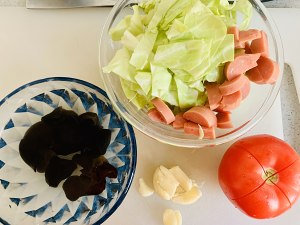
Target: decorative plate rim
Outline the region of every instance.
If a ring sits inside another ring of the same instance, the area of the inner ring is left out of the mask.
[[[120,197],[115,203],[111,209],[101,218],[93,225],[100,225],[110,217],[116,210],[121,204],[125,198],[129,190],[133,180],[135,173],[136,169],[137,157],[137,147],[136,140],[134,132],[132,125],[127,122],[124,118],[121,119],[127,124],[131,142],[132,146],[132,157],[131,170],[130,168],[128,179],[123,191],[120,196]],[[104,90],[97,86],[93,84],[83,80],[77,78],[67,77],[48,77],[32,81],[17,88],[4,97],[0,102],[0,107],[10,98],[22,90],[37,84],[44,83],[51,81],[59,81],[72,82],[80,84],[88,87],[98,92],[104,96],[110,103],[110,100],[107,94]],[[0,223],[6,223],[9,225],[5,220],[0,217]],[[120,112],[113,110],[118,114]]]

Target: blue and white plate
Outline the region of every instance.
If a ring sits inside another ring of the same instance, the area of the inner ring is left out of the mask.
[[[0,102],[0,223],[13,225],[20,224],[24,225],[43,224],[101,224],[118,208],[125,197],[131,184],[135,171],[137,155],[135,137],[132,127],[114,111],[105,92],[96,86],[81,80],[70,78],[48,78],[29,83],[15,90]],[[71,109],[80,114],[88,111],[97,113],[104,128],[109,128],[112,132],[112,139],[105,156],[109,162],[117,168],[119,176],[115,179],[107,179],[106,189],[100,195],[80,197],[77,201],[72,202],[67,199],[62,188],[62,183],[56,188],[48,187],[43,173],[35,173],[28,165],[24,163],[19,154],[19,143],[30,126],[40,120],[42,116],[49,113],[59,106],[67,109]]]

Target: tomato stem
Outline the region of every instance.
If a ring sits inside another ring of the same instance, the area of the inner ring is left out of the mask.
[[[272,185],[277,183],[279,179],[279,175],[278,175],[277,171],[271,168],[267,168],[269,169],[265,169],[265,170],[262,174],[262,179],[264,179],[267,184]]]

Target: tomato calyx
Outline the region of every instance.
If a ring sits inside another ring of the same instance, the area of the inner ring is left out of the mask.
[[[269,169],[265,169],[263,173],[261,175],[262,179],[264,180],[266,184],[271,185],[272,185],[276,184],[279,180],[279,175],[277,171],[271,168],[267,168]]]

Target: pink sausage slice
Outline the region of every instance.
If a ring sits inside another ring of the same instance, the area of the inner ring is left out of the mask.
[[[257,60],[259,59],[260,55],[259,53],[255,54],[247,54],[239,55],[236,57],[235,57],[234,61],[226,63],[225,65],[224,72],[228,80],[231,80],[240,75],[253,68],[257,66]]]
[[[203,131],[200,125],[196,123],[190,122],[185,122],[184,125],[184,131],[186,134],[190,134],[201,137],[202,139],[203,135]]]
[[[224,83],[219,86],[220,91],[223,96],[225,95],[229,95],[234,93],[240,90],[242,86],[243,86],[246,81],[247,83],[247,78],[246,76],[242,74],[229,81],[225,81]]]
[[[216,138],[215,127],[209,127],[201,126],[202,129],[204,134],[204,138],[210,139],[214,139]]]
[[[159,112],[165,123],[168,124],[172,123],[175,119],[175,117],[172,111],[171,110],[160,98],[157,97],[151,100],[151,101],[155,107]]]
[[[260,73],[263,78],[263,82],[268,84],[272,84],[275,83],[278,78],[279,74],[279,66],[276,62],[271,59],[267,57],[261,56],[257,62],[258,66],[257,67]]]
[[[252,53],[261,53],[262,56],[268,57],[269,55],[269,51],[267,35],[264,31],[261,31],[261,38],[257,39],[252,41],[250,47]]]
[[[183,114],[184,119],[185,119],[192,122],[197,123],[202,126],[211,127],[216,126],[217,122],[217,120],[214,112],[210,109],[204,106],[195,106],[190,109]]]
[[[250,30],[240,31],[239,34],[239,41],[242,42],[250,42],[256,39],[257,39],[261,38],[261,34],[260,30],[254,29],[248,29]]]
[[[220,128],[233,128],[233,125],[231,121],[231,113],[229,112],[219,112],[216,114],[217,120],[217,127]]]
[[[264,79],[260,73],[260,70],[259,72],[258,67],[255,67],[246,72],[246,76],[250,79],[249,80],[257,84],[264,84]]]
[[[222,95],[219,88],[219,84],[215,83],[207,83],[205,86],[206,88],[208,99],[209,106],[211,110],[212,110],[216,109],[219,105],[222,99]]]
[[[242,95],[242,100],[243,100],[249,95],[251,86],[250,87],[250,82],[247,76],[243,76],[245,77],[245,82],[241,88],[240,90]]]
[[[227,30],[227,34],[233,34],[234,36],[234,40],[237,40],[238,42],[239,38],[239,29],[235,26],[231,26],[233,27],[228,27]]]
[[[244,49],[246,54],[252,54],[251,47],[250,49],[250,44],[247,42],[246,41]]]
[[[153,108],[149,110],[147,114],[150,119],[155,122],[165,123],[164,119],[162,118],[160,113],[159,112],[156,108]]]
[[[238,91],[234,93],[229,95],[223,96],[223,98],[220,105],[218,109],[220,109],[217,111],[230,111],[238,107],[240,104],[242,100],[242,95],[241,91]]]
[[[239,39],[238,40],[234,40],[234,44],[236,49],[245,48],[248,43],[261,37],[261,34],[259,30],[253,29],[248,29],[250,30],[240,31],[239,32],[239,36],[238,34]]]
[[[173,123],[172,122],[172,126],[176,129],[180,129],[184,127],[184,123],[185,123],[188,121],[183,118],[183,113],[178,113],[180,114],[175,115],[175,119]]]
[[[231,112],[229,111],[225,111],[227,112],[218,112],[216,115],[217,119],[217,123],[221,123],[231,121]]]
[[[244,49],[245,48],[245,44],[247,43],[239,41],[238,40],[234,40],[234,48],[237,49]]]
[[[217,127],[221,129],[226,129],[233,128],[233,126],[231,122],[229,120],[228,122],[220,123],[218,123]]]

